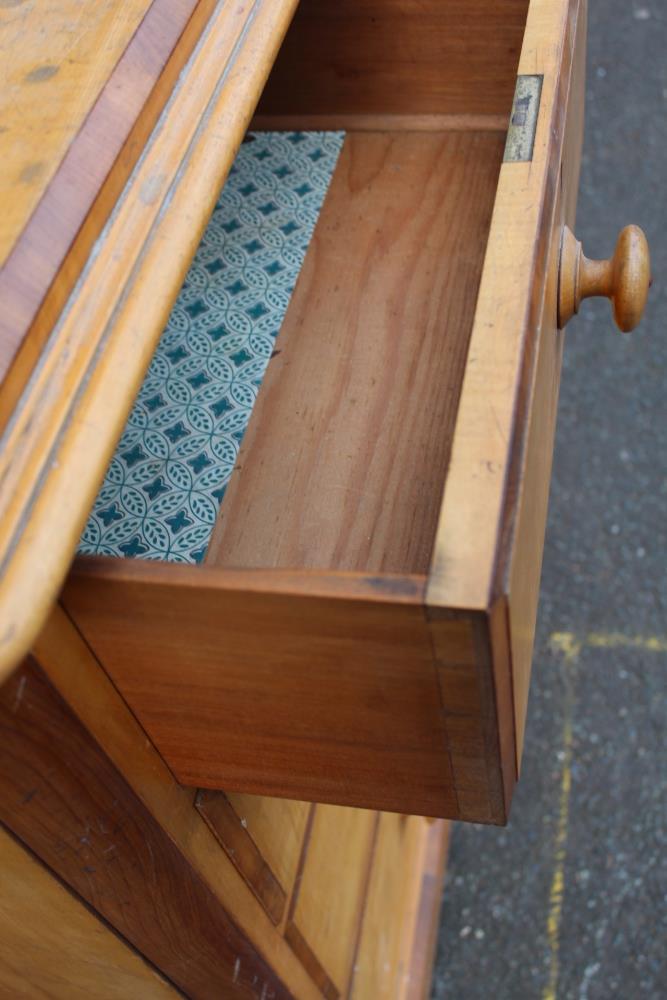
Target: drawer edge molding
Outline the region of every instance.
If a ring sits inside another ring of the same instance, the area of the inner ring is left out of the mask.
[[[248,2],[238,5],[218,4],[172,94],[57,324],[0,444],[0,677],[6,676],[18,663],[41,628],[65,576],[88,513],[167,316],[224,179],[230,167],[296,5],[296,0]]]
[[[585,8],[585,0],[532,0],[518,73],[543,74],[541,103],[532,161],[504,162],[501,169],[458,414],[453,451],[444,492],[427,589],[427,605],[444,608],[490,608],[503,587],[498,575],[502,544],[506,537],[503,528],[517,499],[511,493],[513,461],[523,445],[524,429],[517,420],[525,380],[531,378],[535,339],[547,283],[547,270],[567,119],[567,108],[578,20]]]
[[[497,706],[503,701],[506,711],[498,710],[499,742],[506,777],[510,744],[518,773],[523,741],[543,547],[563,336],[557,333],[555,286],[558,263],[557,248],[562,217],[574,218],[583,125],[583,68],[585,60],[586,0],[532,0],[518,73],[543,74],[540,108],[532,160],[504,162],[502,166],[458,414],[453,453],[445,489],[427,589],[427,606],[491,609],[501,599],[507,603],[503,626],[495,626],[491,666]],[[533,490],[535,511],[528,510],[527,489]]]

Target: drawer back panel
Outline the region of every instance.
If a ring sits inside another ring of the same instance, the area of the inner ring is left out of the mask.
[[[260,114],[497,114],[507,116],[510,109],[528,7],[527,0],[408,0],[302,0],[285,40],[259,106]]]

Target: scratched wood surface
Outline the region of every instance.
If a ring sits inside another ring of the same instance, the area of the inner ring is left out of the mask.
[[[221,791],[202,790],[198,791],[195,801],[196,807],[215,835],[227,855],[262,904],[273,923],[279,924],[285,913],[287,894],[266,859],[267,849],[270,853],[273,845],[279,858],[284,852],[279,822],[274,825],[269,838],[262,851],[256,841],[256,831],[249,827],[246,817],[237,813],[228,795]],[[264,803],[268,804],[268,811],[272,812],[270,803],[275,802],[281,804],[283,800],[264,799],[260,797],[245,796],[246,800],[256,800],[260,812]],[[297,860],[302,847],[299,842],[297,848]],[[308,806],[303,804],[307,816]],[[275,817],[280,820],[280,813]]]
[[[36,642],[35,653],[44,671],[73,714],[88,731],[137,798],[210,890],[246,939],[253,942],[273,971],[302,1000],[316,1000],[319,992],[281,935],[275,933],[274,925],[243,878],[221,849],[219,842],[194,807],[194,790],[178,784],[133,714],[62,609],[57,606]]]
[[[288,998],[289,992],[235,925],[231,916],[146,809],[33,662],[27,663],[0,688],[0,820],[108,923],[192,999],[235,993],[258,998],[271,990],[277,998]]]
[[[54,857],[64,877],[79,880],[91,899],[104,890],[103,907],[112,915],[118,894],[132,905],[120,916],[130,925],[139,918],[132,913],[137,885],[152,866],[130,865],[123,846],[135,836],[142,841],[134,852],[135,859],[144,859],[150,842],[154,853],[163,851],[147,833],[145,815],[137,828],[126,819],[147,813],[264,957],[297,999],[309,1000],[328,990],[328,996],[345,995],[357,955],[362,972],[353,996],[413,1000],[426,992],[438,913],[447,836],[446,825],[343,808],[319,807],[248,796],[229,796],[261,848],[262,856],[290,887],[290,908],[280,926],[274,926],[194,807],[193,790],[178,786],[128,708],[65,614],[57,609],[37,642],[37,654],[58,694],[33,672],[16,675],[0,691],[2,810],[36,848]],[[185,891],[180,879],[156,886],[150,880],[138,910],[143,914],[159,896],[164,909],[141,933],[155,936],[163,926],[177,919],[169,908],[169,893]],[[52,741],[54,715],[67,724],[48,769],[38,763]],[[397,991],[375,963],[378,954],[406,974]],[[121,791],[119,778],[137,799],[129,814],[112,799]],[[94,822],[107,809],[124,814],[117,830]],[[100,754],[105,755],[104,787],[89,782]],[[193,945],[192,929],[174,945],[173,962]],[[66,851],[54,849],[51,833],[68,830]],[[118,858],[111,864],[104,853],[112,834]],[[94,828],[76,833],[77,822]],[[365,990],[368,983],[377,984],[376,993]],[[29,779],[22,798],[19,794],[25,777]],[[117,772],[108,785],[108,767]],[[63,793],[73,801],[65,810]],[[91,808],[80,809],[86,796]],[[81,870],[100,866],[100,873]],[[12,758],[19,766],[5,766]]]
[[[94,997],[103,997],[107,1000],[126,1000],[131,997],[147,1000],[175,1000],[180,994],[77,899],[32,855],[0,825],[0,994],[7,999],[48,997],[54,1000],[90,1000]]]

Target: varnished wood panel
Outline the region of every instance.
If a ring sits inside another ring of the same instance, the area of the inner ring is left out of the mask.
[[[336,996],[347,996],[353,962],[368,886],[379,817],[370,811],[318,805],[315,810],[298,884],[292,903],[285,936],[301,954],[315,959],[326,976],[323,993],[330,1000],[335,1000]]]
[[[428,616],[439,685],[440,700],[459,817],[469,821],[502,824],[506,821],[516,777],[514,742],[513,710],[509,653],[506,642],[507,619],[504,601],[499,603],[490,613],[473,616],[468,630],[461,628],[463,622],[452,618],[448,612],[429,609]]]
[[[171,307],[237,149],[297,0],[245,0],[236,4],[217,3],[198,46],[174,85],[168,107],[151,133],[142,156],[80,278],[76,295],[61,315],[56,334],[46,342],[35,375],[19,400],[0,445],[0,671],[3,675],[20,661],[43,623],[66,573],[91,505]]]
[[[229,484],[207,556],[208,563],[228,567],[309,567],[378,572],[419,573],[428,570],[456,416],[460,388],[503,145],[503,138],[491,133],[356,133],[347,137]]]
[[[409,930],[415,922],[415,913],[419,904],[420,886],[418,877],[419,865],[413,865],[428,821],[422,818],[385,813],[380,816],[377,840],[364,915],[359,948],[355,958],[351,996],[361,998],[398,998],[404,995],[406,982],[411,970],[411,942]]]
[[[389,0],[302,0],[262,100],[261,111],[273,113],[500,113],[508,117],[529,0]]]
[[[139,25],[69,143],[55,172],[17,237],[0,271],[0,299],[4,305],[0,318],[0,430],[4,427],[88,256],[128,178],[159,115],[212,10],[215,0],[153,0]],[[95,73],[106,65],[103,55],[98,59],[89,58],[76,68],[81,74]],[[68,137],[69,103],[56,104],[61,132]],[[33,89],[31,115],[38,119],[44,110]],[[33,122],[28,150],[40,155]],[[28,53],[35,48],[30,34],[24,44]],[[122,18],[123,4],[114,4]]]
[[[359,114],[355,113],[270,115],[258,113],[252,119],[251,128],[259,130],[334,130],[370,132],[439,132],[462,131],[507,133],[508,114]]]
[[[103,997],[107,1000],[127,1000],[134,997],[143,1000],[175,1000],[180,995],[155,971],[99,920],[78,900],[36,859],[0,826],[0,995],[8,1000],[29,1000],[46,997],[56,1000],[89,1000]]]
[[[236,572],[125,560],[81,559],[70,577],[62,599],[79,628],[180,781],[205,787],[447,816],[457,815],[431,642],[421,603],[422,592],[419,578],[343,576],[343,587],[318,592],[318,574]],[[346,596],[345,581],[356,597]]]
[[[424,853],[424,859],[421,874],[421,891],[416,923],[411,935],[413,943],[410,978],[406,992],[409,1000],[422,1000],[431,992],[433,964],[437,940],[443,885],[449,842],[450,826],[442,820],[430,823]]]
[[[3,127],[0,137],[0,151],[3,167],[0,177],[0,202],[4,206],[0,223],[0,266],[4,263],[10,251],[44,192],[77,133],[151,4],[151,0],[100,0],[90,7],[67,0],[52,0],[48,5],[4,3],[0,21],[0,63],[2,67],[2,85],[0,89],[0,117]]]
[[[228,797],[236,813],[251,835],[258,848],[286,893],[290,894],[293,887],[307,823],[310,807],[307,802],[295,800],[269,798],[230,792]]]
[[[190,997],[206,1000],[213,995],[244,995],[258,997],[272,990],[278,998],[290,995],[250,943],[242,935],[231,917],[138,799],[34,664],[25,666],[0,688],[0,819],[93,908]]]
[[[238,815],[226,794],[220,791],[199,790],[195,801],[196,807],[220,842],[227,855],[246,881],[266,910],[274,924],[278,924],[284,915],[287,896],[256,843],[245,819]],[[280,854],[282,846],[278,828],[273,833],[273,843],[276,853]],[[266,800],[256,797],[259,804]]]
[[[438,925],[434,915],[439,909],[444,861],[445,823],[434,824],[418,817],[384,813],[380,816],[377,838],[358,948],[355,957],[350,997],[354,1000],[405,1000],[424,996],[428,990],[434,940],[433,928]]]
[[[545,291],[564,138],[570,110],[568,99],[578,18],[583,6],[582,0],[531,0],[519,69],[519,73],[544,74],[532,161],[502,163],[458,412],[455,437],[436,537],[426,601],[435,607],[488,609],[506,589],[503,579],[507,546],[515,513],[526,431],[525,390],[532,380],[536,337]]]
[[[556,424],[564,334],[557,329],[558,271],[562,225],[574,228],[583,136],[583,113],[585,96],[586,6],[582,1],[573,38],[572,72],[568,82],[567,106],[570,110],[567,117],[547,268],[544,294],[534,346],[534,355],[522,401],[525,414],[523,450],[517,458],[517,498],[515,519],[506,549],[504,571],[509,598],[508,605],[513,671],[513,691],[516,725],[517,761],[521,759],[527,714],[530,676],[540,588],[540,580]]]
[[[316,1000],[318,994],[315,986],[280,934],[275,929],[264,909],[221,849],[219,843],[194,807],[194,789],[180,786],[139,725],[136,719],[63,611],[57,606],[36,642],[36,653],[44,670],[72,711],[94,738],[124,780],[227,912],[233,915],[234,921],[246,938],[254,943],[276,974],[300,1000]]]
[[[491,613],[491,681],[496,704],[497,736],[487,731],[484,739],[496,742],[495,758],[502,761],[505,804],[521,751],[538,591],[560,363],[553,290],[555,249],[562,217],[557,208],[562,183],[565,203],[574,203],[580,150],[569,142],[571,160],[560,178],[567,132],[581,133],[581,90],[571,81],[581,75],[580,54],[585,41],[585,0],[531,0],[519,73],[544,75],[532,161],[502,163],[459,407],[454,441],[427,588],[427,604],[434,609],[481,608]],[[540,389],[533,393],[539,363]]]
[[[295,924],[291,923],[290,939],[301,957],[312,958],[311,971],[323,973],[319,989],[295,953],[271,923],[192,806],[192,789],[178,787],[104,672],[98,666],[62,611],[56,611],[38,642],[39,658],[73,711],[89,727],[136,794],[180,850],[257,943],[275,971],[281,970],[281,976],[295,997],[315,1000],[330,983],[333,997],[337,991],[310,948],[307,937],[300,937]],[[414,990],[405,995],[415,999],[424,995],[430,974],[431,946],[436,930],[446,839],[442,823],[424,823],[421,828],[427,830],[427,845],[415,843],[402,859],[405,871],[422,885],[417,909],[410,902],[409,919],[395,909],[386,913],[385,932],[390,933],[396,922],[403,928],[404,936],[397,944],[403,954],[410,950],[407,943],[412,941],[411,980]],[[321,897],[330,903],[332,867],[344,866],[347,856],[356,867],[370,814],[364,811],[356,833],[350,836],[350,809],[329,809],[327,817],[327,835],[324,847],[328,874]],[[253,810],[250,796],[237,796],[237,805],[245,801],[244,817],[251,823],[256,815],[270,815],[265,800],[257,800]],[[291,857],[289,841],[278,828],[271,844],[273,855],[277,857],[285,844]],[[349,948],[359,956],[359,927],[353,927]],[[368,882],[374,892],[382,889],[382,866],[378,876]],[[302,855],[300,877],[305,873],[310,836]],[[315,855],[311,888],[317,894]],[[364,947],[376,948],[365,931]],[[349,889],[342,912],[349,913]],[[297,907],[299,876],[293,909]],[[338,832],[348,830],[348,834],[339,839]],[[334,944],[334,948],[343,949],[343,942]],[[262,824],[254,823],[256,833]]]

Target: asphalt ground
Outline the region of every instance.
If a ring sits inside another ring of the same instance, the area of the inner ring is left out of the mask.
[[[654,283],[642,328],[628,337],[615,332],[608,302],[590,301],[568,327],[538,624],[522,772],[507,829],[455,826],[443,900],[433,994],[439,1000],[662,1000],[667,997],[667,303],[665,280],[667,245],[667,0],[590,0],[586,132],[576,230],[589,256],[609,256],[620,226],[633,221],[645,228],[651,246]]]

